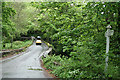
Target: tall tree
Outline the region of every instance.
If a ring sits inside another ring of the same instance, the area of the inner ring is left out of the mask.
[[[2,39],[4,44],[4,42],[10,42],[13,38],[15,35],[13,32],[17,31],[16,30],[14,26],[14,24],[11,20],[11,16],[12,18],[16,13],[14,9],[6,6],[8,4],[4,2],[2,2],[2,35],[3,39]]]

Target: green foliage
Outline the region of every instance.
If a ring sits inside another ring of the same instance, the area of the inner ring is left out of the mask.
[[[18,35],[22,33],[25,35],[27,35],[28,30],[29,31],[32,31],[34,29],[35,23],[33,25],[32,21],[36,22],[35,21],[34,17],[35,17],[37,12],[34,7],[31,6],[30,3],[20,2],[16,2],[14,3],[10,3],[9,6],[12,7],[15,11],[16,9],[16,13],[17,13],[13,19],[11,20],[16,23],[15,26],[16,29],[18,29],[17,33]],[[33,28],[31,28],[32,25]]]
[[[28,32],[30,31],[35,32],[33,31],[35,24],[35,20],[34,17],[35,17],[37,12],[34,7],[31,6],[30,3],[26,3],[20,2],[21,3],[17,2],[2,2],[2,38],[3,44],[5,43],[12,42],[12,40],[17,40],[19,39],[20,41],[21,36],[23,36],[24,34],[24,36],[28,34],[26,33],[30,34]],[[34,23],[32,23],[33,21]]]
[[[78,3],[72,2],[57,3],[55,2],[47,2],[45,3],[36,3],[32,4],[37,8],[41,9],[41,11],[38,17],[39,17],[38,21],[40,24],[40,29],[38,29],[42,32],[43,36],[41,35],[43,39],[47,38],[46,42],[47,41],[53,45],[55,49],[54,54],[59,54],[64,55],[69,57],[69,58],[63,61],[61,66],[55,66],[53,62],[54,62],[56,56],[49,57],[47,63],[45,60],[45,65],[50,65],[51,63],[51,66],[45,66],[49,69],[52,69],[54,74],[61,78],[91,78],[89,79],[98,78],[113,78],[111,79],[119,78],[118,76],[119,72],[116,70],[119,70],[118,66],[119,60],[118,62],[119,56],[119,42],[120,44],[119,38],[120,34],[119,33],[120,28],[118,26],[118,4],[120,3],[114,2],[115,3],[105,2],[90,2],[86,4],[86,5],[79,2]],[[105,74],[104,70],[105,62],[105,57],[106,39],[104,35],[105,35],[106,27],[109,23],[111,25],[113,30],[115,31],[114,36],[111,37],[110,49],[110,53],[109,60],[112,61],[107,64],[109,64],[108,73]],[[42,4],[41,6],[37,5],[35,4]],[[113,74],[111,73],[115,73],[115,75]],[[61,63],[61,60],[60,62],[57,63]],[[112,71],[109,70],[112,69]]]
[[[9,7],[7,6],[11,3],[7,3],[3,2],[2,8],[3,12],[1,12],[5,15],[2,15],[3,21],[3,38],[4,42],[10,42],[6,40],[11,40],[16,37],[21,34],[28,36],[34,35],[35,36],[40,35],[45,41],[50,43],[54,49],[53,53],[59,56],[52,55],[54,56],[48,56],[47,58],[43,59],[45,64],[46,68],[53,70],[52,73],[61,78],[71,78],[75,79],[82,78],[87,78],[91,79],[96,78],[110,78],[114,79],[119,78],[119,62],[120,54],[119,56],[120,50],[120,42],[119,37],[120,39],[120,32],[119,34],[120,27],[118,27],[118,17],[119,2],[89,2],[85,4],[84,4],[80,2],[34,2],[30,3],[30,5],[26,3],[12,3],[12,4],[17,7]],[[111,25],[113,30],[114,30],[114,35],[110,37],[110,42],[109,61],[109,65],[106,74],[104,73],[105,59],[106,38],[105,37],[106,27],[109,23]],[[15,44],[23,44],[19,42],[15,42]],[[10,18],[14,16],[16,17],[14,18]],[[29,6],[32,5],[33,7]],[[15,5],[20,5],[18,6]],[[16,15],[14,14],[17,13]],[[65,57],[62,56],[67,56]]]
[[[28,41],[15,41],[12,43],[13,47],[11,48],[11,43],[5,43],[6,47],[1,48],[4,50],[7,49],[17,49],[24,47],[25,47],[32,44],[32,41],[30,40]]]
[[[4,2],[2,2],[2,33],[3,31],[2,36],[3,38],[3,42],[8,42],[16,35],[12,32],[14,31],[15,33],[16,30],[14,26],[14,24],[11,20],[10,18],[14,16],[16,13],[14,9],[6,6],[8,4]],[[9,39],[8,40],[8,38],[9,38]]]
[[[76,79],[97,79],[95,78],[100,79],[104,79],[105,75],[104,77],[104,61],[103,63],[100,59],[99,62],[97,58],[94,58],[94,56],[91,56],[87,54],[79,54],[79,59],[75,60],[74,58],[67,58],[63,56],[63,57],[52,55],[54,56],[48,56],[47,58],[43,58],[43,63],[44,61],[45,66],[47,69],[51,69],[52,70],[51,73],[52,73],[60,78],[66,78],[70,79],[70,78],[78,80]],[[107,77],[110,78],[115,79],[119,78],[119,77],[118,73],[119,75],[118,67],[113,66],[113,64],[109,64],[111,65],[109,66],[107,74],[108,74]],[[58,65],[54,63],[58,63],[60,65]]]

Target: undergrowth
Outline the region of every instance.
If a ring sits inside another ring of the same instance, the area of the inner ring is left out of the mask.
[[[5,43],[5,47],[2,47],[2,50],[11,49],[17,49],[28,46],[33,43],[31,42],[33,41],[29,40],[27,41],[15,41],[12,43],[12,47],[11,48],[11,43]]]
[[[112,79],[120,79],[119,76],[118,66],[114,66],[114,65],[109,63],[108,70],[107,69],[107,74],[104,73],[104,69],[105,63],[101,61],[98,61],[94,58],[92,58],[94,57],[87,54],[81,54],[77,57],[79,57],[79,59],[76,59],[76,60],[70,57],[70,58],[63,56],[61,58],[61,55],[56,55],[58,56],[54,55],[45,57],[47,58],[42,58],[43,60],[44,66],[48,69],[52,70],[53,71],[49,72],[53,74],[59,78],[74,79],[78,80],[79,79],[107,79],[105,78]]]

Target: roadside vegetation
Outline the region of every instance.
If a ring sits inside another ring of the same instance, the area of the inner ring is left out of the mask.
[[[2,10],[3,16],[2,14],[3,27],[2,29],[3,33],[2,38],[3,36],[3,43],[9,43],[7,42],[14,43],[11,41],[20,40],[22,35],[23,36],[28,36],[26,37],[35,36],[35,37],[38,35],[42,37],[42,39],[49,43],[48,45],[52,46],[53,49],[52,54],[45,58],[43,58],[43,62],[45,67],[52,70],[51,72],[59,78],[75,79],[78,80],[78,78],[83,79],[81,78],[88,79],[97,79],[95,78],[102,79],[120,79],[120,31],[119,22],[118,20],[120,16],[118,16],[119,8],[120,7],[119,2],[90,2],[86,3],[76,2],[42,2],[20,3],[7,3],[3,2],[2,4],[3,12]],[[109,59],[107,72],[104,72],[106,54],[105,56],[106,48],[106,39],[105,34],[107,25],[112,25],[112,30],[114,30],[114,35],[110,37],[110,44]]]
[[[48,42],[53,45],[53,51],[52,51],[54,55],[43,58],[43,61],[46,68],[53,70],[50,72],[56,75],[56,76],[60,78],[75,79],[82,78],[87,79],[108,79],[106,78],[113,79],[119,79],[119,62],[120,54],[119,56],[120,50],[120,42],[119,40],[120,36],[119,32],[120,28],[118,26],[118,7],[119,7],[118,3],[112,3],[104,2],[106,3],[98,2],[90,2],[85,4],[81,3],[68,2],[64,3],[51,2],[48,2],[44,3],[32,3],[32,5],[36,7],[38,9],[40,9],[40,14],[39,12],[38,18],[40,29],[39,29],[42,34],[42,38]],[[110,46],[108,67],[107,72],[104,72],[105,66],[105,62],[106,54],[105,56],[106,44],[106,37],[104,36],[106,31],[106,27],[108,26],[109,23],[111,25],[113,30],[115,31],[114,36],[111,37]]]
[[[3,50],[16,49],[17,49],[21,48],[26,47],[32,44],[32,41],[30,40],[26,40],[28,41],[14,41],[12,44],[12,47],[11,44],[11,43],[5,43],[6,46],[1,49]]]
[[[24,3],[20,2],[22,3],[14,2],[16,3],[12,2],[2,2],[2,27],[3,25],[2,30],[2,49],[17,49],[21,47],[28,45],[26,44],[31,44],[31,41],[28,39],[20,38],[22,37],[29,37],[29,38],[33,35],[27,36],[26,35],[28,34],[26,33],[30,33],[29,31],[28,24],[30,24],[30,22],[28,21],[32,20],[33,16],[30,16],[34,13],[33,12],[35,13],[35,8],[30,6],[30,4],[28,3]],[[32,12],[31,10],[32,8]]]

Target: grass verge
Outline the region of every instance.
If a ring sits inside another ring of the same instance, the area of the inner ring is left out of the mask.
[[[14,49],[18,49],[24,47],[26,47],[32,44],[32,41],[30,40],[26,41],[15,41],[12,43],[12,47],[11,48],[11,43],[5,43],[5,47],[2,47],[2,50]]]
[[[26,41],[17,41],[13,42],[13,47],[11,49],[11,43],[6,43],[7,46],[2,49],[4,51],[10,51],[10,52],[2,54],[2,59],[8,58],[9,57],[13,57],[11,56],[16,55],[20,53],[25,51],[27,47],[29,47],[32,43],[32,41],[30,40]]]

